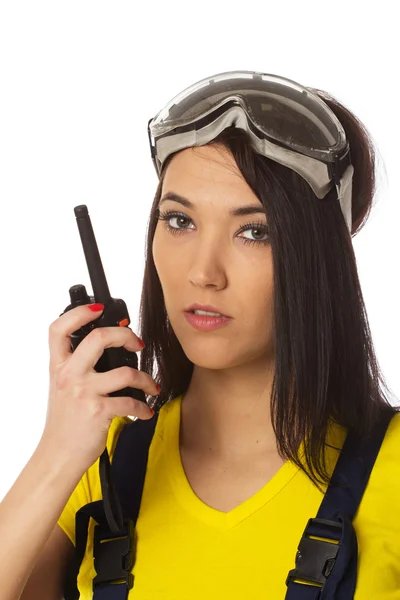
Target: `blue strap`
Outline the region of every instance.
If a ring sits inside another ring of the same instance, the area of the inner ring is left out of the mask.
[[[366,444],[362,445],[352,432],[348,433],[326,492],[315,519],[310,519],[301,538],[296,557],[296,568],[289,572],[285,600],[351,600],[355,592],[357,573],[358,548],[356,535],[352,522],[366,487],[389,424],[394,415],[391,408],[383,414],[372,435]],[[331,541],[316,540],[312,537],[321,537]],[[295,579],[303,581],[296,583]]]
[[[119,437],[114,453],[111,468],[111,473],[115,488],[124,512],[135,524],[138,518],[140,507],[150,446],[154,433],[158,419],[159,414],[157,413],[149,420],[137,421],[128,424],[122,431]]]
[[[110,532],[108,525],[95,527],[94,556],[99,555],[95,562],[96,577],[93,581],[93,600],[127,600],[129,591],[134,586],[134,578],[130,572],[134,563],[134,531],[139,513],[151,440],[153,436],[158,418],[158,412],[151,420],[131,421],[120,433],[114,453],[111,468],[111,479],[113,483],[123,511],[126,529],[119,534],[123,537],[118,540],[115,533]],[[122,555],[125,559],[122,568],[125,573],[125,582],[115,583],[122,565],[115,560],[120,561]],[[115,582],[103,584],[106,580]],[[108,537],[111,541],[107,542]]]
[[[76,542],[75,551],[71,561],[68,565],[66,576],[63,588],[63,592],[64,600],[79,600],[79,593],[77,585],[77,580],[80,568],[86,549],[89,521],[91,516],[97,523],[106,521],[102,501],[96,501],[83,506],[76,514],[75,519],[75,532]]]
[[[76,542],[75,552],[68,567],[63,589],[64,600],[79,600],[80,596],[77,585],[78,574],[86,549],[90,516],[97,524],[94,529],[94,566],[97,574],[93,581],[93,600],[127,600],[129,592],[133,585],[132,569],[134,561],[134,528],[138,517],[147,463],[148,452],[158,417],[157,413],[152,419],[134,421],[125,426],[118,438],[111,466],[111,477],[117,491],[122,507],[127,506],[130,511],[123,510],[123,528],[117,533],[112,533],[109,527],[104,508],[103,500],[90,503],[82,507],[76,514],[75,522]],[[129,477],[133,478],[129,485],[129,498],[124,498],[124,484]],[[104,583],[109,581],[118,581],[118,583]]]
[[[121,585],[119,584],[117,585],[108,585],[103,588],[100,587],[96,589],[93,596],[93,600],[128,600],[129,588],[125,584]]]

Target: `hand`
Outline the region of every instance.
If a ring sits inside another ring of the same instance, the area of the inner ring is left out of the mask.
[[[157,395],[159,388],[151,376],[144,372],[127,366],[116,368],[103,373],[98,373],[93,369],[107,347],[124,347],[130,351],[138,352],[142,349],[139,343],[139,339],[129,328],[116,326],[95,328],[82,340],[73,353],[71,350],[70,335],[81,327],[101,316],[102,311],[92,312],[86,304],[72,309],[64,313],[50,325],[49,332],[50,362],[50,385],[46,421],[41,441],[56,452],[61,452],[72,460],[79,461],[85,470],[95,462],[105,449],[109,427],[114,417],[136,416],[140,419],[150,419],[154,413],[145,403],[130,397],[110,397],[106,394],[120,390],[128,386],[143,390],[146,395]]]

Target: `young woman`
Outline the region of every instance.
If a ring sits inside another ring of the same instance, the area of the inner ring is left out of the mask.
[[[384,414],[389,416],[389,424],[353,522],[358,545],[353,548],[355,587],[347,598],[398,599],[400,592],[400,418],[391,402],[374,353],[351,238],[363,227],[372,206],[375,177],[374,149],[366,129],[352,113],[326,93],[280,77],[251,72],[224,73],[195,84],[174,98],[149,124],[152,158],[160,179],[150,216],[141,309],[141,337],[145,343],[139,371],[125,367],[99,374],[93,368],[105,348],[122,346],[138,353],[141,340],[127,327],[96,328],[70,353],[70,334],[101,315],[102,306],[81,306],[62,315],[50,327],[50,392],[46,425],[36,451],[0,506],[0,586],[3,600],[59,600],[75,541],[75,515],[82,506],[101,498],[98,460],[106,445],[111,459],[119,436],[132,414],[145,421],[154,415],[148,406],[131,398],[106,396],[129,385],[158,398],[150,403],[159,415],[151,443],[136,533],[134,584],[127,597],[137,600],[286,598],[288,572],[294,568],[298,544],[309,519],[317,514],[348,433],[367,444]],[[81,600],[93,598],[93,521],[78,579]],[[313,587],[313,598],[324,598],[322,586],[302,581],[299,594]]]

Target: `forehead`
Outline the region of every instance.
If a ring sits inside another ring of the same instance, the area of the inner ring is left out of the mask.
[[[166,169],[165,176],[163,181],[162,192],[173,191],[183,195],[193,196],[194,191],[196,196],[205,195],[213,195],[224,192],[238,196],[246,195],[254,198],[254,194],[244,179],[231,153],[224,146],[218,145],[206,145],[208,146],[192,147],[181,151],[174,156]]]

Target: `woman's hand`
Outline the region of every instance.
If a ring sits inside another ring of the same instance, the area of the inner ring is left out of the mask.
[[[146,395],[157,395],[159,388],[151,376],[144,372],[127,366],[123,366],[103,373],[98,373],[93,369],[107,347],[124,347],[128,350],[136,352],[142,349],[137,336],[128,327],[103,327],[93,329],[80,343],[73,353],[71,350],[70,335],[84,325],[99,317],[102,311],[92,312],[86,304],[72,309],[64,313],[50,325],[49,332],[50,362],[50,385],[46,421],[42,439],[50,449],[67,455],[71,460],[81,462],[84,471],[95,462],[105,449],[109,427],[114,417],[136,416],[140,419],[150,419],[154,413],[148,406],[141,401],[130,397],[108,397],[108,393],[115,392],[128,386],[143,390]]]

